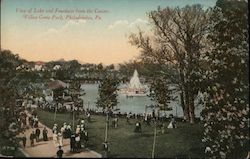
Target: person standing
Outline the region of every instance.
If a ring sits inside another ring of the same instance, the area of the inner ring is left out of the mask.
[[[38,117],[36,115],[33,120],[34,120],[34,128],[38,128]]]
[[[154,108],[152,112],[152,116],[155,120],[156,118],[155,113],[155,109]]]
[[[83,125],[81,125],[80,134],[80,139],[81,147],[84,147],[84,138],[85,134],[84,133],[85,129],[84,129]]]
[[[71,152],[75,152],[75,134],[71,134],[70,139],[70,150]]]
[[[33,129],[34,124],[34,120],[32,116],[29,117],[30,125]]]
[[[129,120],[130,116],[131,115],[127,114],[126,119],[127,123],[129,123]]]
[[[171,119],[172,125],[173,123],[173,128],[177,128],[175,119],[172,115]]]
[[[85,145],[84,143],[85,149],[87,147],[88,137],[88,133],[85,129],[84,133],[84,137]]]
[[[114,127],[117,128],[118,126],[118,119],[117,115],[115,115],[115,119],[114,120],[115,124]]]
[[[81,147],[80,138],[80,134],[76,134],[75,139],[76,152],[80,152],[79,151]]]
[[[61,131],[63,130],[63,132],[61,132],[63,134],[63,138],[67,138],[67,134],[66,130],[67,128],[67,124],[65,122],[63,125],[63,129],[61,129]]]
[[[58,145],[58,137],[57,139],[58,136],[55,132],[53,135],[53,142],[56,148],[57,146],[58,148],[59,143]]]
[[[74,133],[79,134],[80,132],[80,125],[77,125],[76,132]]]
[[[82,127],[85,129],[85,122],[82,118],[80,125]]]
[[[59,147],[62,146],[63,146],[63,137],[61,133],[58,133],[58,139]]]
[[[89,123],[91,119],[91,117],[90,112],[88,112],[87,116]]]
[[[57,124],[54,124],[52,130],[53,134],[58,132],[58,128]]]
[[[165,123],[162,123],[161,128],[161,133],[164,134],[165,132]]]
[[[65,138],[70,138],[71,136],[71,124],[69,124],[68,126],[67,124],[66,131],[66,135],[67,137]]]
[[[44,141],[48,141],[48,135],[47,137],[48,131],[46,128],[47,127],[44,127],[43,132],[43,139]]]
[[[33,147],[34,146],[35,132],[33,130],[32,133],[30,135],[31,146]]]
[[[23,131],[22,136],[22,141],[24,149],[26,146],[27,137],[26,136]]]
[[[36,138],[36,142],[39,142],[40,130],[38,127],[35,132]]]
[[[62,158],[64,152],[61,148],[61,146],[59,146],[59,150],[57,152],[57,156],[58,158]]]
[[[64,135],[65,130],[63,125],[60,130],[60,132],[62,135],[63,136],[64,136],[63,133]]]

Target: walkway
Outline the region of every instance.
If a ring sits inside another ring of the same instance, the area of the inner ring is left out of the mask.
[[[41,123],[39,121],[38,127],[39,127],[41,131],[40,140],[39,142],[35,142],[34,147],[31,147],[29,137],[33,129],[34,131],[36,130],[31,128],[27,129],[26,128],[25,134],[27,138],[26,146],[24,149],[23,147],[19,149],[27,156],[25,157],[57,157],[56,155],[57,149],[54,144],[52,138],[52,130]],[[64,152],[63,157],[72,158],[78,158],[76,157],[83,158],[101,158],[101,155],[96,152],[88,150],[83,150],[79,153],[72,153],[68,150],[70,150],[70,140],[68,139],[64,139],[63,142],[63,146],[62,148]],[[48,131],[48,135],[49,141],[43,141],[42,138],[42,131],[44,127],[46,127]]]

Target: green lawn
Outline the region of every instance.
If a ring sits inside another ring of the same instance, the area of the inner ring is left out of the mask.
[[[158,133],[157,135],[156,142],[155,157],[167,158],[179,156],[196,158],[200,157],[204,157],[204,146],[201,141],[202,131],[201,123],[193,124],[177,122],[179,128],[175,129],[167,129],[165,134]],[[133,132],[135,125],[136,120],[130,120],[132,124],[128,124],[125,119],[119,118],[118,124],[118,128],[110,127],[108,132],[108,142],[110,143],[111,157],[137,157],[150,158],[151,156],[153,140],[153,126],[148,126],[142,122],[142,134],[137,134]],[[103,116],[92,115],[92,121],[87,124],[87,129],[89,133],[90,149],[97,151],[97,152],[102,153],[102,144],[104,140],[105,130],[105,117]],[[42,110],[38,110],[38,116],[39,120],[52,129],[54,122],[54,113],[46,112]],[[57,114],[56,123],[60,126],[65,122],[69,123],[69,122],[73,123],[72,118],[69,113],[64,114]],[[80,117],[86,117],[81,115]],[[168,123],[164,124],[167,125]]]

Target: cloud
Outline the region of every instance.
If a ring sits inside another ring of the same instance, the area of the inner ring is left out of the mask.
[[[126,20],[119,20],[117,21],[116,21],[112,24],[108,26],[108,30],[110,30],[120,26],[128,26],[129,24],[130,23]]]
[[[62,27],[61,27],[57,29],[53,28],[49,28],[47,31],[42,34],[44,36],[58,34],[64,33],[66,31],[72,29],[72,27],[79,26],[81,26],[86,23],[86,20],[80,20],[76,21],[72,20],[67,21]]]
[[[143,20],[139,18],[134,21],[135,22],[130,23],[129,27],[131,28],[132,27],[139,26],[137,25],[144,24],[148,24],[148,21],[147,20]]]
[[[146,20],[142,20],[144,19],[137,18],[136,20],[130,23],[126,20],[120,20],[116,21],[112,24],[108,26],[108,30],[110,30],[121,27],[130,28],[131,28],[142,25],[148,24],[148,21]]]

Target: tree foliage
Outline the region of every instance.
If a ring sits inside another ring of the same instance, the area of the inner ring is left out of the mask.
[[[150,88],[150,92],[149,96],[150,96],[152,100],[156,101],[157,104],[156,104],[160,109],[161,110],[171,110],[171,108],[169,104],[171,99],[172,99],[171,96],[172,93],[170,89],[169,88],[169,84],[168,84],[166,79],[162,78],[156,78],[152,83]]]
[[[150,23],[154,31],[153,35],[146,35],[141,31],[137,34],[132,34],[130,37],[131,43],[141,49],[141,58],[145,61],[150,61],[166,67],[167,68],[175,68],[178,72],[178,78],[169,77],[175,82],[172,83],[178,83],[181,91],[181,101],[182,107],[184,111],[185,117],[188,121],[189,119],[192,124],[194,121],[194,99],[198,93],[199,87],[199,80],[200,57],[204,48],[203,44],[205,40],[205,36],[207,32],[207,27],[208,13],[204,11],[200,5],[194,5],[190,6],[186,6],[182,8],[177,7],[175,8],[165,7],[167,8],[159,8],[155,11],[151,11],[149,14]]]
[[[249,127],[248,123],[249,111],[249,100],[248,96],[249,92],[248,74],[249,52],[248,16],[247,1],[235,1],[219,0],[213,9],[210,21],[210,29],[211,31],[208,37],[211,44],[211,50],[208,51],[204,59],[208,64],[209,68],[203,71],[204,77],[203,81],[205,87],[204,91],[206,94],[205,107],[202,113],[204,120],[204,138],[203,140],[207,146],[212,149],[207,154],[213,158],[219,158],[223,157],[232,158],[242,158],[243,152],[246,152],[247,143],[249,139]]]
[[[103,109],[108,108],[112,109],[113,108],[118,104],[117,97],[118,93],[117,95],[118,86],[119,82],[117,78],[110,75],[105,75],[104,79],[103,79],[99,85],[98,92],[97,105],[98,107],[102,107]]]

